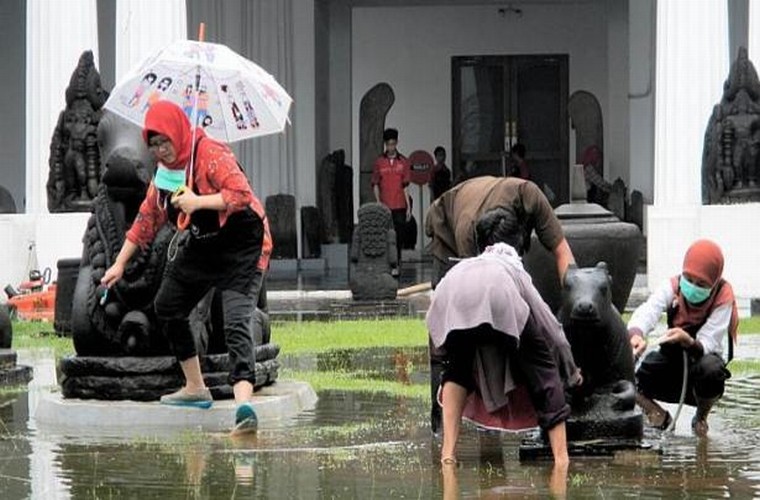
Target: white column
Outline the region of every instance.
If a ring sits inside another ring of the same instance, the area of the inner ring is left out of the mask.
[[[117,0],[116,19],[116,47],[115,81],[118,82],[134,66],[138,64],[151,53],[172,42],[178,40],[187,39],[187,13],[185,0],[163,0],[159,2],[154,0]],[[194,34],[193,39],[198,37]]]
[[[64,2],[54,2],[42,0],[27,0],[26,63],[26,213],[48,214],[46,186],[49,171],[48,164],[51,138],[60,112],[65,108],[65,90],[83,51],[92,49],[97,68],[98,46],[96,0],[71,0]]]
[[[701,205],[701,168],[705,131],[714,106],[720,102],[724,82],[728,75],[729,63],[728,9],[726,0],[657,0],[656,45],[654,205],[647,207],[647,276],[650,289],[680,271],[685,250],[698,237],[708,237],[727,245],[723,228],[714,226],[715,218],[709,216],[715,207]],[[735,228],[731,219],[725,219],[721,226]]]
[[[714,105],[720,101],[723,85],[729,69],[727,11],[726,0],[658,0],[657,5],[657,29],[655,127],[654,202],[656,206],[693,206],[701,204],[701,164],[704,133]]]
[[[757,69],[760,64],[760,0],[749,0],[749,27],[748,56]],[[737,56],[734,53],[732,57]]]
[[[315,115],[315,64],[314,41],[315,33],[314,0],[295,0],[292,17],[293,29],[294,93],[293,97],[295,102],[292,113],[293,127],[292,131],[296,138],[295,149],[295,163],[297,167],[287,178],[288,186],[295,189],[295,194],[301,205],[314,205],[316,200],[316,187],[315,129],[317,117]],[[321,117],[319,126],[329,127],[326,117]]]

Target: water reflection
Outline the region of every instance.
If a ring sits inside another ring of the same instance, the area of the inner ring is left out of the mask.
[[[92,436],[84,429],[77,436],[38,431],[30,417],[41,395],[55,386],[55,371],[51,353],[35,352],[19,353],[24,363],[35,365],[35,378],[28,391],[0,395],[0,498],[113,498],[349,498],[366,497],[463,498],[612,498],[638,496],[650,498],[750,498],[760,496],[760,438],[757,425],[760,420],[760,377],[731,379],[725,400],[711,418],[711,437],[701,442],[690,435],[690,414],[685,411],[673,436],[647,430],[647,438],[662,449],[662,456],[632,453],[611,458],[573,458],[568,471],[555,470],[551,462],[520,463],[518,457],[519,435],[479,432],[465,425],[460,442],[460,465],[447,469],[439,463],[439,442],[429,436],[426,400],[370,392],[320,391],[317,407],[297,417],[263,427],[257,435],[234,439],[222,434],[182,433],[170,436],[147,432],[142,437]],[[286,360],[290,366],[345,370],[409,384],[425,383],[427,360],[423,349],[368,349]]]
[[[355,372],[366,378],[394,381],[407,385],[416,384],[424,385],[429,383],[429,370],[428,353],[426,347],[407,347],[401,348],[336,349],[331,351],[312,355],[291,356],[285,355],[280,356],[281,365],[285,370],[289,369],[297,371],[343,372]]]

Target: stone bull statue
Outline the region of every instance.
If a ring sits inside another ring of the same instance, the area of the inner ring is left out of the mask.
[[[602,262],[591,268],[578,268],[571,265],[565,276],[559,318],[572,349],[573,356],[584,378],[583,384],[571,397],[572,414],[567,423],[568,442],[594,440],[602,440],[600,446],[610,448],[627,447],[640,441],[643,431],[642,413],[635,405],[634,362],[625,324],[611,301],[611,281],[606,264]]]

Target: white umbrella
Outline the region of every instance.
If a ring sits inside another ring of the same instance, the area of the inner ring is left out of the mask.
[[[226,142],[232,142],[282,132],[289,120],[288,115],[292,99],[273,76],[257,65],[223,45],[197,41],[183,40],[172,43],[148,57],[116,85],[104,107],[141,127],[150,104],[159,100],[170,100],[183,108],[192,123],[198,124],[213,138]]]

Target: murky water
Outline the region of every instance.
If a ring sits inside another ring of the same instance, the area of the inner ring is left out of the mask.
[[[21,351],[20,361],[35,366],[35,379],[27,392],[0,395],[0,499],[106,498],[165,499],[182,498],[545,498],[566,488],[568,498],[760,498],[760,376],[732,378],[727,394],[711,419],[710,439],[700,441],[690,435],[689,422],[694,410],[684,410],[674,436],[648,431],[647,439],[661,449],[663,454],[629,454],[614,458],[573,458],[567,477],[553,477],[550,463],[520,463],[517,458],[520,436],[483,433],[467,427],[460,440],[460,466],[442,471],[438,461],[438,442],[430,437],[427,403],[420,399],[360,392],[320,391],[318,407],[297,417],[261,428],[255,437],[234,440],[224,435],[185,433],[169,436],[155,435],[146,430],[144,437],[90,436],[85,428],[79,435],[61,435],[37,430],[31,417],[41,395],[56,385],[54,364],[50,351]],[[427,359],[424,349],[373,349],[304,357],[282,357],[286,369],[356,372],[373,379],[423,385],[427,382]]]

